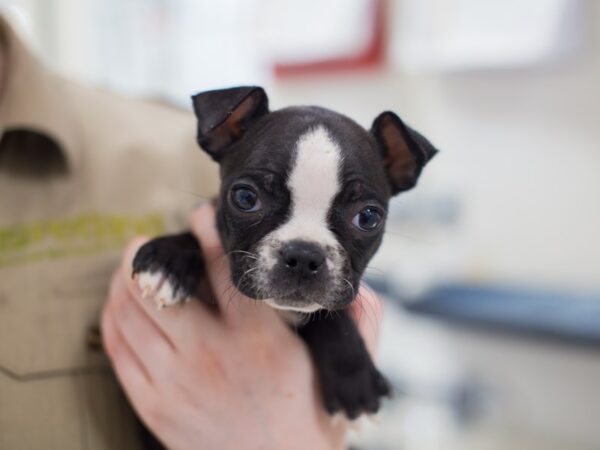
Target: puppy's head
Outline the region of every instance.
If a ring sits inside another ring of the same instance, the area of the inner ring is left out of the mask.
[[[241,292],[252,298],[265,300],[275,308],[307,312],[323,309],[334,310],[348,305],[354,298],[365,267],[381,243],[389,198],[414,186],[422,169],[436,151],[426,139],[408,127],[393,112],[384,112],[376,118],[370,132],[343,115],[319,107],[292,107],[270,112],[265,91],[258,87],[239,87],[202,93],[193,97],[194,110],[198,120],[198,143],[220,166],[222,182],[218,210],[218,225],[224,248],[229,258],[233,282]]]

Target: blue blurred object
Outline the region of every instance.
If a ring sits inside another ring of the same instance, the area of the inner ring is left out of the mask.
[[[416,301],[402,304],[408,311],[437,318],[491,330],[524,333],[535,337],[555,339],[569,343],[596,347],[600,347],[600,296],[491,285],[448,284],[433,288]]]

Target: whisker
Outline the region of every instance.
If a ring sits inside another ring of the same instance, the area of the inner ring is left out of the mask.
[[[203,195],[188,188],[176,187],[178,188],[172,188],[172,191],[177,193],[186,194],[202,200],[207,203],[212,203],[214,200],[214,198],[210,198]]]
[[[241,288],[242,284],[243,286],[244,278],[253,272],[259,269],[259,267],[252,267],[247,270],[241,275],[238,283]]]
[[[346,283],[347,283],[350,288],[352,292],[352,297],[353,299],[356,295],[355,289],[350,281],[343,277],[340,279]]]
[[[259,257],[255,254],[247,251],[239,250],[233,250],[225,254],[225,256],[238,253],[244,255],[244,257],[246,257],[255,260],[259,260]]]
[[[361,309],[365,312],[365,314],[370,321],[372,326],[376,326],[380,318],[377,314],[372,303],[365,301],[361,301],[360,304]],[[374,296],[377,296],[377,293],[369,286],[365,283],[361,281],[360,286]],[[360,294],[358,295],[364,299],[365,297]],[[368,305],[368,311],[365,305]]]
[[[386,229],[385,233],[393,236],[398,237],[404,238],[410,241],[425,244],[431,244],[435,243],[432,240],[408,234],[402,232],[387,230]]]
[[[370,266],[368,266],[365,270],[365,272],[369,272],[367,273],[372,274],[374,273],[378,275],[385,276],[387,276],[387,272],[382,269],[376,267]]]

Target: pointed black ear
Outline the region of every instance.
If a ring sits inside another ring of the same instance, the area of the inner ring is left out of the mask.
[[[379,115],[373,123],[371,131],[381,148],[384,165],[391,183],[393,195],[410,189],[415,186],[422,169],[433,156],[438,152],[429,141],[417,132],[406,126],[398,116],[392,112],[386,111]]]
[[[246,86],[203,92],[192,96],[193,108],[198,121],[197,143],[215,160],[219,161],[222,155],[222,151],[230,145],[241,138],[248,127],[255,120],[268,112],[268,99],[266,93],[261,87],[251,86]]]

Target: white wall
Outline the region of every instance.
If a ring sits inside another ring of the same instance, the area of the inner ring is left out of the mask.
[[[591,33],[585,36],[586,49],[571,60],[563,60],[553,64],[524,69],[446,74],[424,73],[408,75],[391,69],[348,76],[337,75],[273,82],[258,60],[258,50],[242,36],[250,36],[254,18],[234,19],[236,0],[223,2],[221,18],[206,17],[206,2],[108,2],[96,0],[6,0],[1,3],[19,5],[29,12],[33,39],[43,56],[60,70],[79,79],[101,83],[135,93],[166,94],[184,102],[190,92],[210,85],[243,82],[269,83],[273,106],[313,103],[338,109],[367,126],[382,109],[392,109],[431,139],[442,151],[426,170],[419,189],[402,197],[394,207],[433,208],[433,203],[456,203],[457,223],[444,226],[412,220],[394,224],[376,264],[383,270],[394,273],[401,285],[418,287],[432,279],[459,277],[474,280],[505,280],[552,286],[600,290],[600,176],[600,2],[585,1]],[[156,18],[171,14],[188,16],[169,44],[159,40],[136,40],[134,36]],[[193,31],[204,26],[214,30],[220,38],[209,42]],[[130,24],[132,39],[121,43],[114,37],[127,30]],[[150,76],[148,67],[160,69],[161,64],[167,68],[162,76]],[[238,49],[232,36],[235,31],[243,44]],[[206,53],[210,46],[222,52]],[[395,12],[402,2],[393,2]]]
[[[473,280],[505,280],[554,287],[600,290],[600,113],[600,2],[586,2],[590,12],[591,32],[584,52],[571,60],[537,68],[476,73],[400,75],[392,72],[283,82],[275,87],[275,100],[278,105],[293,103],[318,103],[338,109],[367,125],[382,109],[394,109],[409,123],[429,137],[442,151],[424,172],[421,185],[398,202],[427,201],[448,198],[458,200],[459,218],[457,225],[445,227],[416,226],[410,223],[394,226],[376,265],[387,270],[392,260],[406,283],[431,277],[463,276]]]

